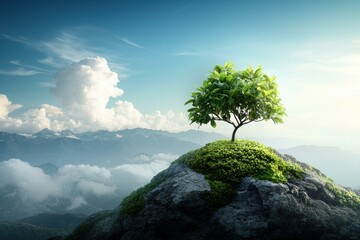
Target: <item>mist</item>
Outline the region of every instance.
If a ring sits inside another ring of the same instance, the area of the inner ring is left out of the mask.
[[[167,168],[178,156],[169,154],[160,153],[152,156],[144,155],[139,156],[129,163],[107,168],[95,165],[81,164],[76,165],[72,164],[68,164],[61,167],[53,174],[46,173],[40,168],[19,159],[10,159],[0,163],[0,220],[15,220],[27,216],[43,212],[70,212],[88,214],[105,209],[111,209],[119,205],[122,198],[134,190],[149,182],[154,175]]]

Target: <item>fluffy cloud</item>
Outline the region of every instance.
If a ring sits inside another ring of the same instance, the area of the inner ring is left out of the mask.
[[[9,100],[6,95],[0,94],[0,130],[11,131],[12,131],[18,128],[23,124],[21,120],[19,119],[10,117],[9,114],[17,109],[21,108],[22,106],[18,104],[14,104],[10,101]]]
[[[119,82],[117,74],[109,69],[107,62],[104,58],[97,57],[95,58],[88,58],[76,63],[74,63],[64,68],[56,74],[54,78],[56,86],[51,91],[60,99],[64,108],[68,110],[73,115],[80,114],[80,118],[89,117],[91,121],[98,121],[102,122],[111,112],[107,111],[106,106],[111,96],[112,97],[118,97],[124,92],[116,86]]]
[[[56,183],[52,181],[51,177],[45,174],[40,168],[34,167],[27,163],[17,159],[12,159],[7,161],[0,163],[0,186],[10,184],[15,185],[21,189],[27,194],[23,195],[30,200],[38,202],[43,200],[52,195],[57,195],[61,194],[60,187]]]
[[[120,186],[123,191],[128,191],[134,189],[134,185],[139,185],[140,187],[144,183],[149,182],[154,175],[167,168],[173,160],[174,160],[179,156],[160,153],[152,156],[142,155],[138,156],[135,160],[144,163],[132,164],[126,164],[120,165],[111,169],[112,174],[116,182],[127,182],[130,178],[133,184]]]
[[[8,117],[8,114],[17,109],[21,108],[22,106],[18,104],[12,104],[11,100],[10,102],[6,95],[0,94],[0,119],[4,119]]]
[[[107,107],[111,98],[117,98],[123,94],[123,90],[118,87],[119,79],[117,73],[113,72],[109,67],[106,59],[99,57],[87,58],[78,62],[75,62],[63,68],[55,74],[54,79],[55,85],[50,90],[61,103],[62,108],[54,106],[48,104],[44,104],[38,108],[28,110],[23,116],[16,118],[8,117],[11,112],[20,107],[20,105],[12,104],[5,95],[0,95],[0,124],[0,130],[5,130],[33,132],[46,128],[56,131],[67,129],[78,132],[104,129],[109,130],[117,130],[138,127],[176,131],[184,130],[188,128],[188,121],[185,114],[170,111],[164,114],[158,111],[153,114],[142,114],[131,102],[120,100],[116,101],[113,107]]]
[[[167,168],[173,160],[179,156],[164,154],[157,154],[152,156],[143,155],[133,161],[137,163],[120,165],[112,168],[107,168],[82,164],[80,165],[66,165],[58,169],[57,173],[51,176],[44,173],[40,168],[32,166],[26,162],[16,159],[12,159],[0,163],[0,189],[5,186],[9,185],[16,186],[16,189],[20,189],[22,199],[28,203],[35,205],[42,206],[42,212],[44,208],[50,210],[59,203],[63,211],[68,210],[75,210],[83,206],[87,206],[90,202],[94,202],[94,198],[98,199],[95,204],[97,209],[103,208],[101,199],[112,199],[112,207],[117,206],[121,198],[127,195],[135,189],[149,182],[154,175]],[[19,196],[14,193],[13,195]]]

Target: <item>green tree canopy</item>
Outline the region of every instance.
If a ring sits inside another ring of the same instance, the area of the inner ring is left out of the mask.
[[[231,124],[234,128],[232,136],[232,141],[234,141],[236,132],[240,127],[249,123],[262,121],[271,119],[275,124],[279,123],[283,123],[282,118],[285,114],[285,110],[278,95],[277,85],[275,81],[276,77],[270,77],[262,72],[262,68],[258,66],[255,70],[251,67],[241,71],[234,70],[234,63],[226,62],[224,66],[216,65],[214,69],[200,87],[193,92],[190,99],[184,104],[191,104],[192,106],[188,111],[188,116],[192,123],[197,123],[201,126],[210,122],[212,127],[216,128],[216,121],[223,121]]]

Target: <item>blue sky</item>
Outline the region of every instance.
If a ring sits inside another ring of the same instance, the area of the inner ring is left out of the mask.
[[[242,134],[252,136],[281,137],[304,139],[310,143],[337,145],[356,149],[359,138],[356,133],[360,116],[358,108],[360,101],[355,90],[360,89],[360,30],[359,1],[137,1],[29,1],[10,1],[4,0],[0,12],[0,93],[8,99],[2,101],[7,110],[3,114],[3,130],[32,132],[43,126],[50,126],[56,130],[66,126],[77,126],[87,124],[78,120],[77,125],[57,125],[52,123],[50,106],[58,107],[63,112],[74,111],[74,106],[64,106],[64,96],[57,96],[51,89],[55,83],[55,75],[71,64],[87,58],[99,56],[106,59],[111,72],[117,73],[120,81],[116,86],[125,93],[110,98],[105,108],[114,109],[117,101],[125,101],[132,104],[141,126],[173,130],[184,130],[180,126],[188,124],[183,120],[173,129],[171,123],[185,116],[175,115],[186,112],[185,102],[196,85],[200,85],[215,64],[222,64],[228,60],[233,61],[238,69],[253,65],[262,65],[266,73],[277,76],[281,96],[289,114],[283,126],[273,126],[266,123],[244,129]],[[47,107],[42,119],[36,117],[45,103]],[[82,128],[77,130],[91,130],[100,119],[95,119],[88,128]],[[159,116],[165,124],[157,125],[153,123]],[[135,126],[119,124],[116,128]],[[120,109],[130,108],[123,102]],[[228,131],[225,126],[217,131]],[[43,122],[35,126],[34,121]],[[63,118],[75,117],[71,114]],[[154,121],[150,125],[145,121]]]

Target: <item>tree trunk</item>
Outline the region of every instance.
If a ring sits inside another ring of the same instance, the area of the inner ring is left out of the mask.
[[[232,136],[232,137],[231,141],[234,142],[235,140],[235,136],[237,131],[241,126],[242,125],[238,125],[238,127],[237,125],[233,131]]]

